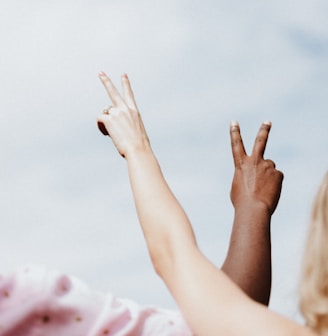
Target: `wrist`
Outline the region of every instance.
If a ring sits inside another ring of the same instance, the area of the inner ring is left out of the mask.
[[[132,146],[126,150],[125,157],[128,161],[136,159],[140,157],[150,156],[154,156],[153,152],[149,143],[150,142],[146,142],[139,145]]]
[[[246,199],[241,201],[234,205],[235,211],[236,214],[241,213],[245,213],[245,212],[256,215],[257,216],[259,215],[264,216],[270,218],[271,216],[271,212],[267,204],[259,200]]]
[[[234,226],[246,228],[247,232],[250,228],[258,230],[259,229],[265,232],[269,229],[270,231],[271,219],[271,214],[266,205],[262,202],[247,202],[247,201],[235,207],[234,220]]]
[[[156,157],[153,152],[150,146],[149,147],[139,148],[134,148],[127,152],[126,159],[129,171],[129,175],[133,174],[133,176],[141,174],[142,176],[146,175],[150,178],[155,170],[161,169],[159,168],[159,164]]]

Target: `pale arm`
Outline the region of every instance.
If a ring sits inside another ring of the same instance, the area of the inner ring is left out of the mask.
[[[130,179],[140,221],[156,271],[163,279],[177,302],[187,321],[197,335],[263,335],[273,336],[282,335],[310,335],[307,330],[269,311],[264,307],[252,301],[219,270],[203,256],[197,247],[189,221],[164,180],[157,162],[152,153],[139,151],[131,155],[127,156]]]
[[[128,170],[138,216],[148,247],[156,271],[161,275],[162,270],[171,267],[171,261],[175,262],[178,257],[177,250],[193,247],[194,249],[196,245],[195,237],[187,216],[168,186],[162,174],[161,170],[157,161],[151,150],[146,150],[130,153],[127,158]]]
[[[192,229],[187,217],[166,183],[151,148],[136,107],[128,79],[124,75],[123,82],[124,100],[120,96],[107,76],[102,73],[101,78],[107,90],[114,105],[109,115],[102,115],[97,121],[103,123],[117,148],[120,154],[126,158],[128,166],[129,176],[139,218],[156,271],[162,277],[178,304],[187,321],[197,335],[209,336],[214,335],[266,335],[270,336],[289,335],[303,336],[312,334],[308,330],[270,312],[262,306],[252,301],[218,269],[202,255],[197,247]]]
[[[256,201],[249,201],[235,205],[235,218],[229,248],[229,252],[223,266],[225,273],[253,299],[261,303],[268,304],[271,287],[271,258],[269,224],[271,216],[264,214],[262,207],[259,207]],[[130,146],[146,151],[152,156],[152,160],[155,164],[156,159],[152,153],[147,135],[143,126],[127,77],[123,76],[122,80],[125,103],[123,105],[123,99],[111,82],[105,75],[102,79],[106,89],[110,95],[113,102],[114,106],[110,108],[110,115],[102,115],[98,121],[98,126],[103,134],[108,135],[107,127],[117,148],[122,156],[126,155],[121,147],[127,145],[121,142],[129,138]],[[242,144],[241,137],[237,138],[233,136],[237,132],[231,132],[232,138],[232,146],[234,157],[238,151],[244,151]],[[245,191],[239,182],[240,188],[233,188],[237,197]],[[122,108],[122,117],[119,124],[117,121],[119,108]],[[133,132],[125,130],[127,126],[131,126],[134,121],[134,125]],[[254,212],[263,214],[263,217],[254,217]],[[128,120],[128,107],[132,113],[130,114],[131,120]],[[180,210],[183,218],[187,220],[182,208]],[[254,248],[255,245],[262,248],[255,251]],[[155,254],[154,250],[150,248],[151,256]],[[125,132],[124,137],[115,135]],[[236,178],[234,178],[233,185],[236,185]],[[261,145],[264,152],[265,143]],[[147,244],[151,243],[146,236]],[[123,131],[122,125],[126,126]],[[162,174],[159,169],[158,174]],[[166,183],[164,179],[161,183]],[[249,230],[250,226],[254,229]],[[261,136],[260,132],[257,136]],[[158,247],[156,243],[154,245]]]

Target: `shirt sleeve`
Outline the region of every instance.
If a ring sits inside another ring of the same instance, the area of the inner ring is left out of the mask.
[[[110,293],[106,294],[91,290],[81,281],[76,278],[68,276],[57,271],[49,270],[44,267],[32,265],[23,267],[7,276],[0,276],[0,336],[7,336],[115,336],[131,335],[136,336],[171,336],[175,335],[188,336],[193,335],[182,317],[178,312],[158,308],[141,306],[130,300],[116,298]]]

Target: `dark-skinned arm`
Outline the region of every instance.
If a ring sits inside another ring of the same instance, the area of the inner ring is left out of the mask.
[[[149,141],[136,105],[130,83],[126,75],[122,77],[123,98],[109,78],[102,72],[100,77],[114,105],[98,118],[98,125],[103,124],[120,154],[126,159],[131,186],[140,223],[155,270],[165,283],[176,301],[183,315],[195,335],[209,336],[226,335],[237,336],[241,335],[250,336],[293,336],[307,336],[314,335],[309,330],[267,309],[262,305],[250,299],[223,271],[219,269],[202,254],[197,245],[191,224],[187,216],[166,182],[154,153],[151,149]],[[240,196],[234,202],[235,207],[238,207]],[[267,169],[265,174],[271,174],[273,167]],[[255,171],[262,169],[262,165],[256,165]],[[261,204],[261,196],[257,198]]]
[[[280,197],[283,175],[280,171],[276,170],[274,162],[263,158],[271,125],[270,121],[262,124],[256,138],[251,156],[247,156],[243,143],[238,123],[232,122],[230,129],[231,141],[235,170],[231,191],[231,200],[235,209],[233,226],[227,256],[222,269],[246,294],[256,301],[268,306],[271,292],[271,250],[270,227],[271,217],[275,210]]]

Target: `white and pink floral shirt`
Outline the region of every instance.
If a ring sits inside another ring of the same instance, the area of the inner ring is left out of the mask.
[[[182,336],[191,336],[192,333],[179,312],[151,307],[141,306],[127,299],[119,299],[110,294],[105,294],[91,290],[82,282],[75,278],[64,275],[57,271],[49,270],[43,267],[34,265],[24,267],[6,276],[0,276],[0,336],[7,336],[121,336],[125,335],[142,336],[171,336],[175,335]]]

